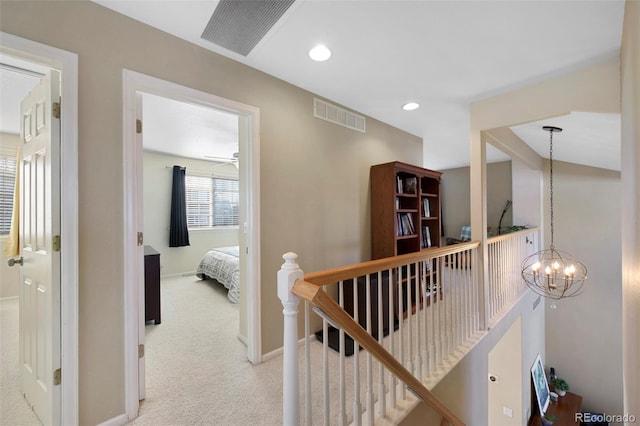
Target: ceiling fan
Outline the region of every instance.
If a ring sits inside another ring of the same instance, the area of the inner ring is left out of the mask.
[[[231,158],[227,157],[209,156],[205,156],[203,157],[216,162],[219,164],[213,164],[211,167],[213,168],[222,166],[228,164],[233,164],[237,169],[239,162],[239,154],[238,152],[234,152]]]

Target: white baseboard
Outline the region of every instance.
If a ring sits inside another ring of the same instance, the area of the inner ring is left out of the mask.
[[[2,301],[6,301],[18,299],[20,297],[18,296],[8,296],[10,297],[6,297],[0,298],[0,302]]]
[[[263,354],[262,359],[263,362],[267,361],[274,358],[281,356],[283,353],[283,347],[279,348],[266,354]],[[303,346],[306,339],[302,338],[298,341],[298,346]],[[311,341],[316,340],[317,340],[315,334],[313,334],[309,337]]]
[[[243,335],[239,333],[237,336],[238,340],[244,344],[246,346],[248,345],[248,341],[246,337],[246,336]]]
[[[161,275],[161,279],[166,278],[180,277],[195,276],[196,272],[197,271],[188,271],[190,272],[175,273],[171,274]]]
[[[127,423],[128,421],[127,416],[124,412],[123,414],[119,415],[97,425],[98,426],[121,426]]]

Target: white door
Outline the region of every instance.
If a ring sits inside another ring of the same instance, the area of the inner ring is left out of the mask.
[[[528,419],[524,418],[522,407],[522,320],[520,315],[488,355],[488,369],[489,373],[488,388],[488,424],[494,426],[518,426],[526,423]]]
[[[60,249],[59,239],[55,244],[53,239],[60,234],[60,187],[59,168],[60,136],[59,103],[60,99],[60,79],[58,71],[50,71],[21,103],[20,224],[20,245],[23,264],[20,270],[20,323],[19,327],[21,383],[24,396],[44,425],[60,422],[61,373],[60,340]]]

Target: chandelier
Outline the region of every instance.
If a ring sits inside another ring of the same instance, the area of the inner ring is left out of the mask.
[[[576,296],[582,293],[582,287],[587,277],[587,270],[586,266],[566,252],[554,249],[554,217],[553,194],[553,132],[562,132],[561,128],[550,126],[544,126],[543,130],[550,132],[550,172],[549,176],[550,184],[550,225],[551,243],[548,249],[539,251],[525,258],[522,263],[522,277],[527,285],[536,293],[544,297],[556,300],[564,298]],[[551,308],[556,307],[553,302]]]

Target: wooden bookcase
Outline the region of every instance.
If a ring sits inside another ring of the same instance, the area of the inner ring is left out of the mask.
[[[393,162],[372,166],[370,172],[372,259],[384,258],[418,251],[427,248],[440,246],[441,227],[440,208],[440,183],[441,173],[401,162]]]
[[[372,166],[370,170],[372,258],[377,259],[415,252],[433,247],[440,246],[441,229],[440,206],[440,185],[441,173],[401,162],[393,162]],[[416,289],[416,283],[420,282],[424,271],[416,271],[414,267],[404,267],[394,271],[395,311],[393,317],[395,321],[407,316],[410,311],[414,311],[427,303]],[[401,309],[398,302],[401,293],[403,301]],[[431,270],[436,265],[430,265]],[[427,286],[431,280],[427,279]]]

